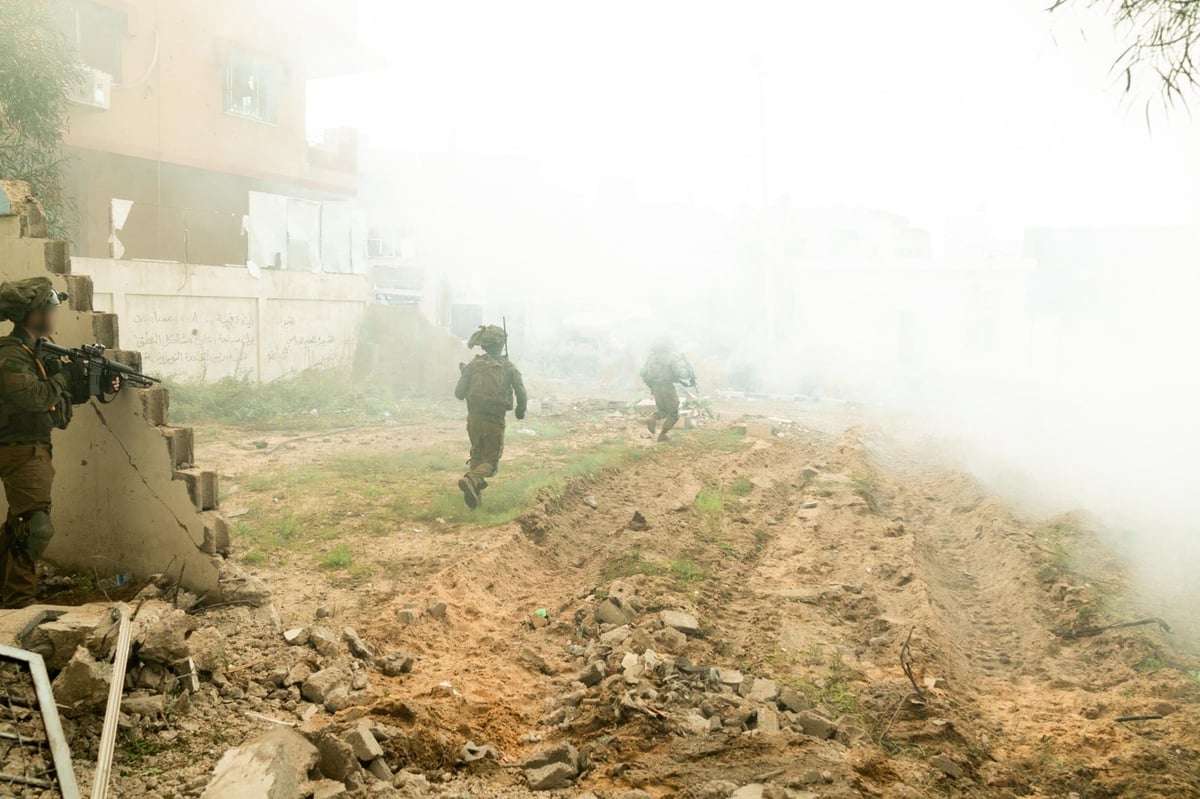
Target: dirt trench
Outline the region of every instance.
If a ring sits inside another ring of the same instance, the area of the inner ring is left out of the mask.
[[[934,470],[900,470],[871,456],[864,431],[852,429],[837,437],[811,432],[762,440],[682,439],[623,469],[576,481],[516,524],[480,534],[475,552],[401,595],[365,625],[372,638],[415,651],[420,666],[396,691],[405,697],[375,708],[440,734],[444,742],[406,765],[441,769],[462,741],[492,744],[501,760],[472,767],[484,784],[515,789],[523,781],[513,765],[544,741],[568,738],[586,752],[591,767],[576,784],[581,791],[645,790],[656,796],[696,795],[712,781],[776,783],[819,796],[1200,797],[1196,752],[1200,737],[1195,665],[1151,628],[1119,630],[1073,640],[1063,635],[1083,623],[1106,622],[1087,577],[1052,565],[1043,524],[1018,516],[964,475]],[[669,706],[640,714],[623,709],[614,673],[564,716],[561,697],[571,692],[585,661],[568,650],[599,634],[590,619],[598,601],[613,591],[636,592],[644,608],[632,625],[653,633],[659,609],[683,609],[699,618],[703,630],[674,655],[790,685],[839,729],[828,741],[787,729],[775,734],[727,727],[705,734],[683,728]],[[449,605],[446,622],[398,626],[395,619],[407,607],[422,607],[435,596]],[[1114,720],[1127,715],[1163,715],[1164,719],[1127,723]],[[914,668],[911,681],[900,666],[904,642]],[[636,510],[648,521],[648,530],[629,524]],[[549,624],[538,628],[537,610],[545,609]],[[1168,667],[1142,669],[1150,656]]]

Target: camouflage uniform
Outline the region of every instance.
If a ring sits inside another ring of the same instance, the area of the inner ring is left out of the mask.
[[[669,430],[673,428],[679,419],[680,400],[675,386],[676,382],[695,386],[695,375],[691,366],[683,356],[670,350],[667,346],[659,344],[651,351],[641,372],[641,377],[651,391],[655,401],[656,411],[645,421],[651,434],[655,433],[659,422],[662,424],[659,440],[665,440]]]
[[[524,419],[527,406],[527,395],[520,372],[503,353],[505,334],[501,328],[490,326],[480,328],[468,341],[469,346],[482,346],[486,352],[468,364],[460,365],[460,377],[455,390],[456,399],[466,400],[468,409],[467,428],[471,446],[468,470],[459,482],[466,504],[473,509],[481,503],[481,493],[487,485],[486,479],[496,473],[503,452],[507,411],[515,410],[516,419]]]
[[[47,305],[56,305],[67,295],[54,293],[48,278],[36,278],[0,285],[0,314],[16,323],[11,334],[0,339],[0,476],[8,505],[7,516],[0,535],[0,604],[5,608],[21,607],[37,600],[36,561],[45,550],[54,532],[49,516],[54,469],[52,462],[51,431],[66,427],[71,417],[70,378],[57,361],[45,363],[35,356],[36,341],[22,325],[29,310]]]

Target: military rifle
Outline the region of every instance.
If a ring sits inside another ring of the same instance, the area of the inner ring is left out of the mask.
[[[157,378],[146,375],[128,366],[105,357],[105,348],[102,344],[84,345],[79,348],[65,348],[43,339],[38,342],[36,349],[37,356],[46,360],[68,360],[80,367],[81,380],[79,384],[71,387],[73,402],[84,402],[91,397],[95,397],[102,403],[110,402],[125,384],[140,388],[148,388],[161,381]]]

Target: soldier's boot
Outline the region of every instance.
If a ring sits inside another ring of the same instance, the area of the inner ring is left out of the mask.
[[[476,509],[480,503],[480,498],[476,488],[469,476],[465,476],[458,481],[458,486],[463,494],[465,504],[471,509]]]
[[[35,561],[26,550],[26,539],[28,535],[25,520],[21,519],[3,526],[3,532],[0,537],[0,608],[13,609],[25,607],[36,602],[38,589]]]
[[[667,441],[667,433],[674,427],[678,420],[678,417],[665,419],[661,431],[658,437],[658,441]]]
[[[652,436],[657,432],[657,417],[654,415],[652,415],[647,418],[646,423],[647,428]]]

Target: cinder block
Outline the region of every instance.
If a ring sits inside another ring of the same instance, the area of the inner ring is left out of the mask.
[[[142,356],[141,351],[117,349],[111,349],[106,351],[105,355],[111,360],[140,372],[142,371]]]
[[[138,391],[142,402],[144,420],[156,426],[163,426],[168,423],[169,405],[169,393],[166,388],[154,387]]]
[[[92,317],[93,335],[96,342],[103,345],[107,348],[118,348],[118,319],[116,314],[93,312]]]
[[[191,427],[161,427],[161,431],[166,439],[173,468],[178,469],[191,467],[194,463],[194,433]]]
[[[228,556],[231,551],[231,527],[227,519],[217,511],[209,511],[201,514],[204,521],[204,541],[201,548],[206,554]]]
[[[94,287],[92,278],[88,275],[66,275],[65,279],[69,296],[68,305],[72,310],[82,312],[89,312],[93,310]]]
[[[193,468],[179,470],[174,473],[175,479],[181,479],[185,481],[189,494],[197,511],[213,510],[218,507],[219,484],[217,472]]]
[[[65,275],[70,273],[71,266],[68,242],[59,240],[45,240],[43,244],[44,252],[44,262],[46,270],[54,274]]]

